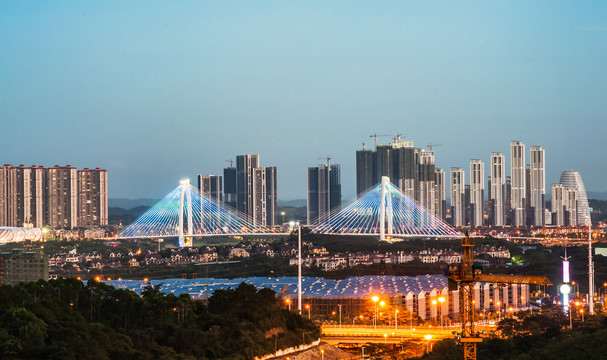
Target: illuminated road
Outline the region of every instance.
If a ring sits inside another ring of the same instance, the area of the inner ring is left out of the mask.
[[[414,327],[396,328],[393,326],[379,326],[376,328],[372,326],[361,326],[341,325],[341,329],[339,325],[323,325],[321,329],[322,333],[322,340],[332,344],[341,343],[385,343],[389,344],[398,343],[411,339],[424,340],[427,335],[431,335],[431,340],[438,340],[446,338],[455,338],[453,331],[461,332],[461,327],[457,326],[445,326],[441,331],[440,327]],[[496,329],[486,326],[477,326],[476,331]]]

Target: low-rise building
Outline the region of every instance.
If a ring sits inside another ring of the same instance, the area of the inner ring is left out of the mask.
[[[25,252],[24,249],[13,249],[10,251],[0,253],[0,284],[12,285],[22,282],[28,282],[42,280],[48,281],[49,277],[49,256],[38,252]]]

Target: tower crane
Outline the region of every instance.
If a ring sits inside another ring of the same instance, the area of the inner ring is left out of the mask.
[[[233,167],[233,160],[225,160],[225,161],[230,163],[230,168]]]
[[[400,142],[400,139],[401,135],[404,135],[400,133],[398,134],[397,134],[392,138],[395,143]]]
[[[433,149],[433,147],[441,146],[443,144],[433,144],[431,143],[427,145],[427,149],[428,147],[429,151],[432,151]]]
[[[467,232],[461,243],[463,249],[462,264],[449,266],[447,274],[449,290],[457,290],[459,286],[460,319],[462,327],[459,337],[459,341],[463,348],[463,360],[476,360],[476,345],[483,340],[475,330],[474,293],[474,282],[480,282],[495,283],[499,285],[520,284],[552,285],[549,279],[545,276],[508,275],[492,274],[482,274],[482,269],[473,264],[473,255],[474,241],[470,239]]]
[[[369,136],[372,138],[376,138],[374,139],[375,143],[375,148],[377,148],[377,137],[383,137],[392,136],[390,135],[383,134],[381,135],[376,133]]]

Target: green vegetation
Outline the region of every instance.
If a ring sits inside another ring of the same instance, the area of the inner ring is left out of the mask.
[[[522,312],[518,313],[512,318],[503,319],[498,326],[498,331],[478,345],[477,352],[477,359],[509,360],[514,359],[547,359],[603,359],[607,351],[607,344],[604,340],[607,335],[607,318],[602,315],[593,316],[582,322],[578,317],[574,322],[573,330],[569,330],[569,319],[563,314],[562,309],[552,305],[542,307],[542,314],[536,313]],[[461,359],[461,349],[452,338],[435,343],[433,352],[420,358],[424,360],[449,360]]]
[[[184,295],[178,297],[161,293],[158,286],[148,285],[139,297],[135,292],[116,289],[105,284],[89,281],[86,285],[74,279],[55,280],[0,287],[0,359],[204,359],[208,358],[247,359],[274,351],[275,347],[282,348],[301,344],[303,332],[313,330],[315,325],[293,312],[289,312],[272,290],[264,289],[257,291],[254,286],[242,284],[235,289],[219,290],[210,298],[207,306]]]

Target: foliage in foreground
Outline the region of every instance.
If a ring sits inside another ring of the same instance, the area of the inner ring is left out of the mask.
[[[573,331],[569,330],[569,320],[564,315],[561,309],[551,305],[543,307],[541,314],[519,313],[516,317],[504,319],[497,325],[501,335],[486,339],[477,346],[477,359],[514,360],[537,359],[541,360],[564,359],[604,359],[607,352],[607,343],[603,340],[607,338],[607,318],[601,315],[594,316],[582,323],[579,319],[575,321]],[[434,345],[433,352],[420,358],[424,360],[450,360],[461,359],[461,349],[452,338],[438,342]]]
[[[141,297],[132,291],[114,288],[106,284],[90,281],[86,285],[76,279],[60,279],[0,287],[0,359],[203,359],[208,358],[247,359],[274,351],[275,347],[282,348],[301,344],[302,332],[314,329],[314,325],[297,314],[286,310],[273,291],[267,289],[257,290],[254,286],[243,283],[235,289],[219,290],[210,298],[207,306],[184,295],[178,297],[161,293],[159,287],[146,286]]]

